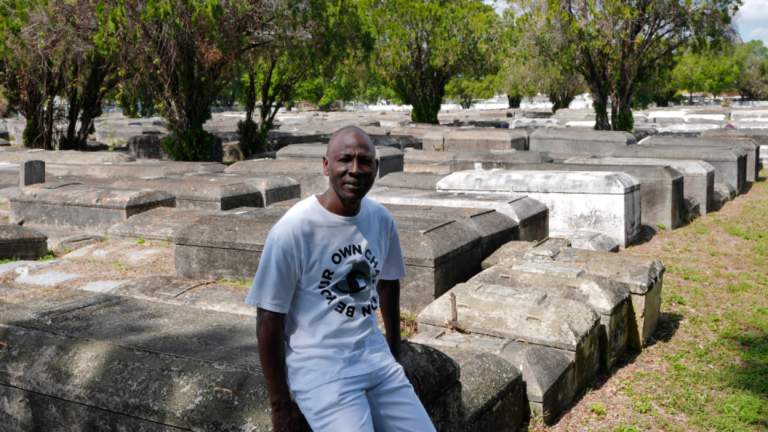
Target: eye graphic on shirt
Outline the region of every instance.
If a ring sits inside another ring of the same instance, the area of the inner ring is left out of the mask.
[[[350,262],[347,266],[351,267],[345,276],[330,289],[340,296],[350,296],[356,303],[364,302],[370,299],[372,292],[372,270],[370,264],[364,259]]]

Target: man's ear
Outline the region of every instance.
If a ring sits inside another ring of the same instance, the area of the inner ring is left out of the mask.
[[[323,156],[323,171],[325,176],[328,177],[329,177],[329,161],[327,157],[328,156]]]

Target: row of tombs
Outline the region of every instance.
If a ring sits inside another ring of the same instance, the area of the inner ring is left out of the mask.
[[[535,145],[527,139],[520,150],[468,148],[440,152],[377,147],[380,172],[370,198],[386,206],[396,220],[408,275],[402,282],[401,310],[417,316],[418,334],[404,345],[406,358],[422,382],[421,399],[439,431],[514,431],[533,414],[552,422],[598,373],[609,371],[626,350],[643,348],[658,324],[665,264],[660,260],[614,253],[658,229],[673,229],[745,192],[760,170],[759,144],[749,139],[680,138],[637,145],[630,134],[600,140],[600,131]],[[24,288],[0,287],[0,387],[3,396],[2,422],[15,430],[76,430],[121,427],[127,430],[270,430],[268,397],[258,361],[253,308],[243,305],[244,297],[209,281],[251,281],[270,229],[299,199],[324,191],[328,184],[319,161],[326,151],[323,143],[284,146],[273,159],[245,161],[231,164],[133,160],[125,154],[64,152],[0,153],[0,197],[8,202],[10,223],[0,226],[0,259],[16,259],[0,265],[0,275],[16,272],[15,283],[72,279],[66,267],[101,239],[117,244],[137,240],[173,244],[175,274],[93,283],[84,289],[55,290],[53,294],[24,297]],[[50,250],[69,251],[59,260],[35,261]]]

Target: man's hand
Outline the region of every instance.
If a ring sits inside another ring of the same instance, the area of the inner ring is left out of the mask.
[[[271,416],[274,432],[311,432],[311,429],[296,403],[291,400],[281,402],[270,402],[271,408]]]
[[[416,374],[412,370],[406,361],[401,357],[396,357],[396,361],[401,365],[405,374],[407,378],[411,384],[417,396],[420,396],[421,386],[420,380]]]

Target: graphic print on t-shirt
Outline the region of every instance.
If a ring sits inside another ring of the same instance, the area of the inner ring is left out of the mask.
[[[349,318],[354,318],[358,316],[365,317],[373,315],[378,308],[378,298],[375,292],[375,287],[380,270],[377,269],[379,263],[374,253],[368,249],[363,252],[363,245],[349,245],[332,254],[331,259],[333,268],[323,270],[319,287],[321,295],[325,296],[329,307],[333,307],[335,311]],[[330,286],[333,280],[338,281]]]

